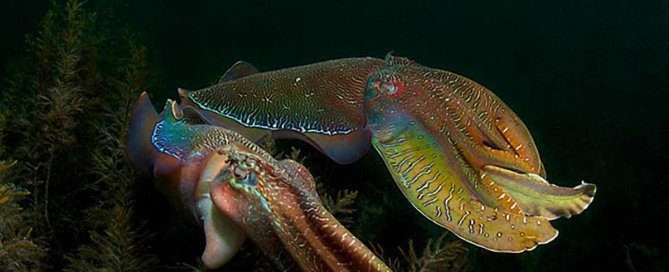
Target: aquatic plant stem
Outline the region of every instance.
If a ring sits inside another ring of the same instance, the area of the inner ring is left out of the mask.
[[[49,229],[53,228],[52,227],[49,217],[49,190],[51,174],[51,170],[53,162],[54,157],[53,150],[49,150],[49,159],[47,165],[47,170],[45,184],[45,197],[44,210],[44,214],[45,220]]]

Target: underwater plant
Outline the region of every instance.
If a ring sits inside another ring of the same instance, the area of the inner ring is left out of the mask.
[[[8,212],[21,208],[21,217],[31,219],[21,224],[26,240],[37,236],[39,250],[31,256],[30,248],[26,247],[25,253],[2,256],[9,262],[20,263],[29,258],[35,268],[74,271],[88,271],[103,268],[107,271],[145,271],[154,269],[155,259],[144,253],[145,241],[149,236],[140,230],[140,224],[133,212],[135,183],[135,176],[125,157],[123,138],[132,101],[140,88],[145,88],[147,65],[145,48],[121,29],[116,32],[100,29],[99,24],[108,19],[86,9],[83,1],[69,0],[63,3],[53,2],[40,24],[36,34],[28,36],[26,56],[11,66],[0,104],[7,117],[6,137],[0,142],[17,162],[10,180],[18,186],[3,187],[4,192],[21,192],[13,195],[1,212]],[[12,231],[3,228],[1,235],[10,238]]]
[[[101,196],[101,201],[88,210],[90,225],[95,227],[90,232],[90,243],[80,246],[77,253],[66,257],[70,263],[65,271],[89,271],[97,267],[103,267],[107,270],[116,271],[149,271],[155,269],[158,263],[157,257],[147,253],[146,243],[150,236],[141,226],[135,215],[134,206],[136,176],[126,157],[125,146],[127,127],[134,98],[140,90],[146,88],[147,76],[146,49],[131,38],[127,38],[129,52],[127,57],[123,59],[121,78],[113,82],[111,92],[103,109],[105,116],[105,124],[96,126],[99,134],[98,148],[94,151],[92,173],[98,177],[94,184]]]
[[[377,255],[382,257],[394,271],[421,272],[441,271],[460,272],[468,271],[467,254],[469,250],[463,242],[459,240],[449,240],[447,232],[435,239],[429,239],[420,253],[416,252],[413,240],[409,240],[406,248],[398,247],[401,258],[396,258],[386,257],[382,247],[375,246],[373,249]]]
[[[8,177],[11,169],[17,162],[5,159],[4,146],[1,145],[4,132],[4,126],[6,121],[4,112],[0,112],[0,219],[0,260],[0,266],[7,271],[41,271],[44,267],[43,260],[46,250],[42,242],[33,237],[31,223],[32,211],[24,209],[20,203],[30,194],[26,190],[9,181]]]
[[[69,209],[65,192],[73,192],[80,184],[71,180],[81,181],[86,179],[72,166],[83,159],[76,152],[84,141],[81,114],[89,104],[83,97],[86,89],[95,85],[91,52],[85,52],[84,48],[89,48],[91,40],[87,38],[93,19],[92,15],[81,10],[81,4],[77,1],[69,1],[62,9],[54,3],[42,20],[37,33],[27,38],[27,57],[16,65],[7,80],[7,85],[1,103],[4,109],[12,110],[8,113],[7,134],[3,142],[9,154],[19,161],[15,168],[14,181],[30,192],[23,204],[30,204],[25,208],[32,211],[32,232],[49,247],[43,260],[51,266],[60,267],[64,250],[69,242],[75,240],[76,232],[60,226],[71,225],[70,220],[75,219],[77,209]]]

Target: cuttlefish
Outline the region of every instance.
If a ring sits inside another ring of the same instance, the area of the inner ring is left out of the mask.
[[[238,62],[227,71],[216,85],[195,91],[179,90],[182,104],[192,108],[206,123],[228,127],[254,140],[269,133],[276,138],[296,138],[306,141],[338,163],[356,162],[372,145],[383,159],[395,182],[409,202],[428,219],[452,232],[464,240],[490,251],[516,253],[531,250],[556,238],[558,234],[549,221],[562,217],[568,218],[585,210],[594,199],[596,185],[584,183],[572,188],[557,186],[549,183],[536,146],[527,128],[511,109],[489,90],[473,81],[457,74],[420,65],[410,60],[388,55],[385,60],[373,58],[356,58],[340,59],[261,73],[248,63]]]
[[[129,156],[135,166],[157,178],[160,186],[179,206],[186,207],[205,228],[206,245],[202,258],[204,264],[210,268],[219,267],[227,262],[239,249],[246,237],[250,238],[273,262],[280,271],[391,271],[388,267],[326,210],[317,194],[314,179],[306,168],[293,160],[276,160],[268,153],[240,134],[222,127],[205,124],[187,107],[183,108],[169,99],[162,113],[157,115],[147,95],[143,93],[136,105],[131,120],[128,143]]]

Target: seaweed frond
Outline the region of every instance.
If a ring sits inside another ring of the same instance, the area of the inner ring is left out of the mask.
[[[321,199],[325,208],[337,218],[342,224],[346,226],[350,226],[354,222],[353,215],[355,211],[353,207],[358,195],[358,191],[354,190],[350,190],[346,189],[337,191],[334,197],[328,193],[322,192],[323,191],[321,188]],[[320,185],[321,183],[317,183]]]
[[[395,271],[421,272],[442,271],[467,271],[469,268],[467,260],[468,248],[461,240],[453,240],[447,239],[449,233],[445,233],[435,239],[429,239],[423,249],[420,255],[416,251],[413,240],[409,240],[408,245],[406,249],[398,248],[401,259],[397,258],[387,257],[382,247],[378,245],[372,246],[372,250],[390,266]]]
[[[7,79],[6,95],[0,98],[2,107],[12,111],[11,118],[7,123],[6,151],[19,161],[11,178],[14,183],[30,191],[23,207],[34,212],[32,218],[34,234],[49,243],[48,261],[58,267],[67,247],[76,240],[77,229],[68,228],[75,219],[79,210],[67,206],[75,204],[71,200],[77,192],[80,184],[72,181],[85,181],[87,177],[84,170],[87,152],[83,152],[89,142],[81,117],[89,108],[89,99],[84,99],[84,90],[93,90],[99,76],[94,72],[92,55],[85,52],[91,45],[94,14],[82,11],[82,1],[70,0],[62,6],[54,1],[41,22],[37,33],[27,38],[27,58]]]
[[[276,149],[274,149],[274,157],[281,159],[289,159],[297,162],[303,165],[307,158],[307,157],[303,155],[301,149],[294,147],[291,146],[289,152],[281,151],[276,151]],[[271,148],[274,145],[270,145]]]
[[[138,45],[132,38],[127,38],[129,52],[120,74],[120,78],[115,81],[113,91],[106,97],[108,102],[104,106],[105,124],[95,125],[99,134],[98,147],[93,152],[93,163],[90,172],[97,177],[97,181],[91,186],[97,188],[102,199],[98,206],[89,209],[89,225],[92,229],[89,233],[91,243],[80,246],[76,255],[66,256],[71,265],[65,271],[89,271],[97,267],[104,267],[106,271],[149,271],[155,269],[158,262],[156,257],[148,253],[145,245],[151,236],[144,232],[134,215],[134,201],[135,175],[126,157],[124,139],[126,139],[128,118],[129,118],[131,101],[136,97],[146,81],[146,63],[145,48]]]
[[[13,161],[0,161],[0,219],[0,256],[0,266],[9,271],[38,271],[44,268],[42,262],[46,253],[46,249],[33,239],[32,229],[27,223],[31,215],[29,211],[25,210],[18,204],[30,193],[10,183],[6,182],[4,178],[8,171],[16,163]]]
[[[133,211],[129,208],[117,205],[109,212],[112,217],[108,220],[104,231],[91,231],[90,235],[91,243],[80,247],[76,256],[69,256],[65,257],[70,261],[70,266],[64,271],[98,271],[103,267],[102,271],[150,271],[154,269],[157,264],[157,258],[145,254],[144,250],[141,246],[145,240],[146,235],[142,233],[138,232],[132,221],[133,217]]]

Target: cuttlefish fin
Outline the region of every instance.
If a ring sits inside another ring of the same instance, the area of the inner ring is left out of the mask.
[[[199,119],[202,123],[222,127],[234,131],[244,136],[248,139],[255,143],[260,143],[262,140],[271,135],[272,132],[264,129],[248,127],[228,118],[222,116],[211,111],[202,110],[188,98],[189,91],[182,88],[178,88],[178,94],[180,98],[180,106],[185,109],[184,111],[189,113],[189,116],[191,116],[192,120]]]
[[[372,144],[382,157],[399,188],[416,209],[433,222],[447,229],[464,240],[492,251],[513,253],[533,250],[536,246],[552,241],[558,234],[546,218],[515,213],[489,206],[480,201],[474,190],[474,184],[479,177],[453,145],[444,145],[440,143],[418,123],[410,127],[398,129],[390,138],[383,134],[373,135]]]
[[[189,97],[190,91],[180,88],[179,87],[178,92],[181,102],[182,107],[190,109],[193,113],[198,115],[200,120],[207,124],[223,127],[239,133],[255,143],[259,143],[265,138],[270,136],[276,139],[298,139],[306,142],[323,153],[338,164],[349,164],[359,159],[368,152],[370,145],[371,134],[369,130],[365,128],[360,128],[352,131],[346,134],[340,134],[330,135],[318,133],[306,132],[301,132],[290,130],[272,130],[261,128],[250,127],[223,115],[218,114],[212,111],[200,109]]]
[[[259,72],[258,69],[249,63],[242,61],[238,61],[232,65],[219,79],[218,83],[220,83],[245,77]]]
[[[593,202],[597,187],[593,184],[585,183],[572,188],[557,186],[549,183],[539,175],[531,173],[520,173],[492,165],[484,166],[481,171],[483,179],[482,186],[496,185],[501,188],[495,196],[498,199],[509,199],[507,203],[512,202],[517,204],[517,206],[524,214],[544,217],[551,220],[561,217],[569,218],[582,212]]]
[[[359,129],[348,134],[338,135],[326,135],[315,133],[300,133],[286,130],[273,132],[272,136],[277,139],[298,139],[308,143],[334,161],[339,164],[349,164],[355,162],[368,152],[370,146],[371,132],[366,129]]]

